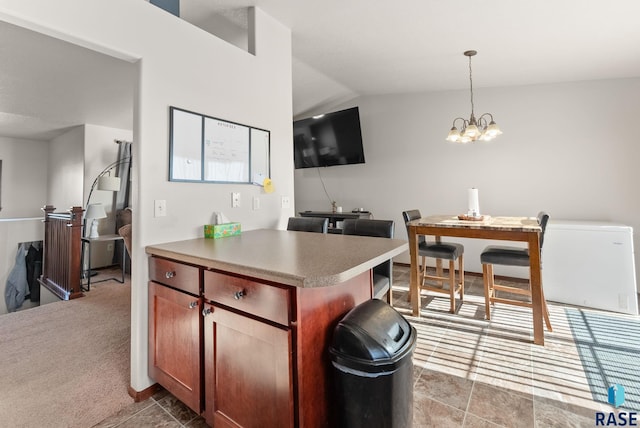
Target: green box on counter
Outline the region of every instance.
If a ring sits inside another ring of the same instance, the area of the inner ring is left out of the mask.
[[[223,223],[225,224],[209,225],[204,225],[204,232],[205,238],[210,238],[217,239],[241,234],[241,223]]]

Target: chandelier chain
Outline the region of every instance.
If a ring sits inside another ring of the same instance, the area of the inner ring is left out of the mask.
[[[469,56],[469,70],[470,86],[470,90],[471,110],[471,114],[473,118],[474,116],[474,105],[473,92],[473,88],[472,73],[471,56]]]

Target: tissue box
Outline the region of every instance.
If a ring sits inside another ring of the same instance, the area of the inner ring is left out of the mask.
[[[204,232],[205,238],[210,238],[217,239],[225,237],[233,236],[241,234],[241,223],[223,223],[225,224],[209,225],[204,225]]]

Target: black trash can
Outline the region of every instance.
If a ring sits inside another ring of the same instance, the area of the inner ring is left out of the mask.
[[[341,320],[335,328],[331,346],[329,350],[334,373],[335,399],[333,408],[337,408],[337,421],[339,427],[360,428],[404,428],[412,426],[413,406],[413,376],[412,355],[416,345],[417,332],[400,313],[382,300],[374,299],[356,306]]]

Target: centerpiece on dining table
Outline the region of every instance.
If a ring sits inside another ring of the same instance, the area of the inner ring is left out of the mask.
[[[469,188],[468,191],[468,209],[467,214],[458,215],[458,220],[475,221],[484,221],[484,216],[480,214],[478,191],[478,188]]]

